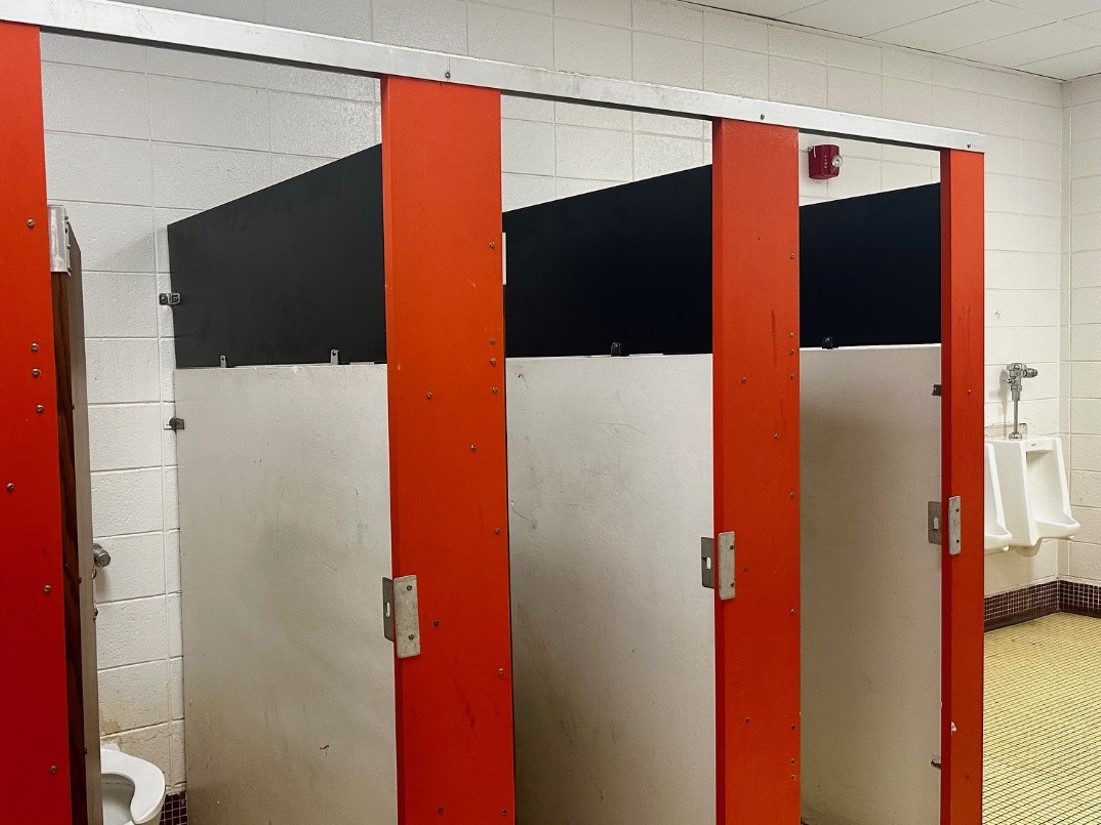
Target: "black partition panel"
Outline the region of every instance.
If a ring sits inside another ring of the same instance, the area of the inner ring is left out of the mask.
[[[320,363],[336,348],[341,361],[385,361],[380,147],[374,147],[168,227],[173,289],[182,295],[174,309],[178,367],[216,366],[224,354],[228,365]],[[511,357],[661,353],[705,353],[711,351],[711,168],[701,167],[504,213],[506,264],[506,352]],[[934,343],[940,340],[940,246],[939,185],[929,185],[801,207],[801,345],[842,346]]]
[[[222,355],[229,366],[329,362],[331,349],[338,349],[340,361],[385,361],[381,147],[377,146],[172,224],[168,228],[172,289],[180,294],[180,302],[173,310],[177,367],[217,366]]]

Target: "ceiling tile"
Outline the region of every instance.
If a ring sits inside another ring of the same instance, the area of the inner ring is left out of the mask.
[[[1101,29],[1101,11],[1098,11],[1072,18],[1072,22],[1077,25]]]
[[[750,14],[776,18],[813,4],[819,0],[701,0],[702,5]]]
[[[1031,63],[1025,64],[1019,67],[1023,70],[1064,80],[1071,80],[1090,75],[1101,73],[1101,46],[1065,55]]]
[[[791,22],[855,36],[865,36],[970,4],[975,0],[914,0],[900,3],[886,2],[870,2],[866,0],[824,0],[806,8],[785,15],[784,19]]]
[[[1090,29],[1069,23],[1060,22],[999,38],[953,51],[953,55],[997,66],[1016,67],[1026,63],[1034,62],[1101,45],[1101,30]]]
[[[1062,20],[1095,11],[1101,11],[1101,0],[1000,0],[1002,3],[1046,15],[1052,15]]]
[[[920,20],[876,34],[875,39],[890,43],[942,53],[953,51],[970,45],[1056,22],[1053,17],[1041,15],[988,0],[982,1]]]

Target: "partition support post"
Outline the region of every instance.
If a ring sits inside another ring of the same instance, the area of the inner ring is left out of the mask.
[[[395,659],[398,807],[400,825],[514,821],[513,718],[505,434],[505,357],[503,313],[500,93],[495,90],[404,78],[385,78],[382,85],[383,187],[393,577],[417,576],[420,655]]]
[[[717,822],[721,825],[798,825],[800,818],[800,549],[798,135],[794,128],[720,119],[714,124],[713,201],[713,361],[715,533],[735,533],[735,596],[729,600],[716,599]]]
[[[0,795],[0,822],[37,822],[55,825],[74,822],[69,739],[69,679],[81,679],[79,663],[68,671],[64,619],[65,584],[61,535],[61,494],[52,279],[49,260],[39,30],[34,26],[0,23],[0,232],[0,555],[6,562],[0,581],[0,646],[10,669],[0,685],[0,699],[7,710],[5,740],[19,745],[0,749],[0,770],[7,790]]]
[[[941,793],[942,825],[980,825],[982,817],[984,622],[983,610],[984,582],[983,516],[984,508],[983,437],[984,353],[984,155],[955,149],[941,152],[942,292],[942,513],[949,513],[949,498],[959,496],[961,504],[960,546],[954,547],[950,529],[942,529],[942,762]]]

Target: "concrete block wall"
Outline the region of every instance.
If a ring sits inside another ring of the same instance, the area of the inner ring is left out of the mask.
[[[173,410],[172,311],[157,306],[156,295],[168,287],[167,223],[377,142],[380,128],[377,83],[211,56],[49,35],[42,40],[50,197],[66,205],[85,253],[95,532],[116,560],[97,582],[103,733],[162,766],[174,787],[184,782],[179,556],[174,434],[163,429]],[[308,4],[286,0],[157,0],[148,4],[613,77],[652,81],[987,132],[988,424],[1003,423],[1008,409],[998,370],[1011,359],[1038,365],[1043,375],[1030,385],[1022,414],[1036,432],[1059,432],[1063,126],[1060,84],[889,47],[826,36],[673,0],[324,0]],[[509,98],[503,103],[503,192],[510,208],[704,163],[710,159],[709,131],[698,121]],[[937,180],[936,155],[849,141],[841,178],[825,183],[803,180],[804,203]],[[1054,547],[1032,559],[1001,557],[988,562],[988,591],[1007,590],[1057,574]]]
[[[1060,574],[1070,579],[1101,584],[1101,77],[1091,77],[1069,83],[1065,88],[1067,173],[1069,183],[1067,195],[1067,261],[1070,273],[1064,284],[1064,336],[1063,340],[1064,430],[1070,435],[1064,446],[1069,467],[1071,496],[1075,516],[1082,524],[1081,532],[1073,540],[1064,543],[1060,557]]]

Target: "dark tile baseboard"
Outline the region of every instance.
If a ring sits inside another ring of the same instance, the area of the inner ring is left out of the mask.
[[[1034,585],[1018,590],[986,597],[984,604],[985,629],[990,630],[1032,620],[1057,612],[1065,612],[1101,617],[1101,584],[1088,584],[1063,580],[1059,580]]]
[[[186,796],[186,791],[181,791],[167,795],[162,812],[161,825],[188,825],[188,818]]]
[[[1079,582],[1060,580],[1060,611],[1085,615],[1101,618],[1101,584],[1090,584]]]
[[[984,601],[984,615],[985,629],[990,630],[1038,618],[1059,611],[1059,581],[1051,581],[1008,592],[986,597]]]

